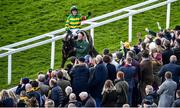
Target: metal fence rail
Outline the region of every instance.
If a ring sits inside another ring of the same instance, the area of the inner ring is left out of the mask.
[[[152,3],[154,3],[158,1],[159,0],[149,0],[144,2],[130,6],[119,10],[102,15],[88,20],[82,22],[82,25],[89,24],[91,24],[88,26],[81,29],[84,30],[90,30],[90,33],[93,39],[93,45],[94,43],[94,28],[105,25],[106,24],[128,17],[129,17],[128,37],[128,41],[131,42],[132,42],[132,21],[133,15],[134,15],[156,8],[166,5],[167,5],[166,24],[166,28],[169,28],[170,24],[170,13],[171,3],[176,1],[178,0],[168,0],[163,2],[157,3],[152,5]],[[65,34],[57,36],[56,35],[60,33],[64,33],[65,32],[65,28],[64,28],[44,34],[39,36],[22,41],[12,44],[1,47],[0,46],[0,50],[7,50],[7,52],[3,53],[0,54],[0,58],[7,56],[8,56],[8,84],[11,84],[12,76],[12,54],[13,54],[33,48],[39,46],[49,43],[53,43],[51,45],[51,63],[50,67],[53,69],[54,68],[55,50],[55,41],[64,38]],[[48,39],[28,45],[18,48],[13,48],[15,47],[35,41],[45,38],[47,37],[51,37],[52,38]],[[100,22],[96,22],[96,21],[101,20],[105,18],[111,17],[120,13],[125,12],[123,11],[128,11],[128,13],[111,18],[108,19]],[[135,10],[137,8],[143,7],[142,6],[146,6],[143,8]],[[151,6],[148,6],[145,5],[149,5]]]

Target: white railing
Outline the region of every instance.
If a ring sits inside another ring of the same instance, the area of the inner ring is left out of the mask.
[[[132,16],[149,10],[160,7],[166,5],[167,5],[166,27],[167,28],[169,28],[170,24],[170,9],[171,3],[176,1],[178,0],[169,0],[162,2],[154,4],[151,4],[157,2],[160,0],[149,0],[144,2],[130,6],[119,10],[102,15],[88,20],[82,22],[82,25],[86,24],[90,24],[90,25],[84,28],[81,29],[84,30],[90,30],[90,33],[93,39],[93,45],[94,43],[94,28],[97,27],[119,20],[124,18],[129,17],[128,39],[129,42],[132,42]],[[12,54],[16,53],[39,46],[52,42],[51,49],[51,64],[50,66],[53,70],[54,66],[55,50],[55,41],[64,38],[65,34],[57,36],[56,35],[60,33],[64,33],[65,32],[65,28],[63,28],[52,32],[50,32],[45,34],[32,38],[22,41],[12,44],[1,47],[0,46],[0,50],[7,50],[7,52],[3,53],[0,54],[0,58],[7,56],[8,56],[8,84],[11,84],[12,74]],[[37,42],[33,44],[28,45],[18,48],[13,48],[24,44],[25,44],[42,39],[46,38],[47,37],[51,37],[51,39],[47,39],[43,41]],[[96,21],[101,20],[105,18],[111,17],[120,13],[124,12],[125,11],[129,12],[109,19],[99,22]],[[144,6],[145,6],[147,7],[145,7],[140,9],[135,9]],[[149,5],[151,6],[147,6],[145,5]]]

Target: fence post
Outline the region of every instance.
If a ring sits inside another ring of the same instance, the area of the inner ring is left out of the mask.
[[[166,28],[167,30],[170,26],[170,12],[171,6],[171,2],[168,2],[171,0],[167,0],[168,4],[167,2],[167,9],[166,22]]]
[[[94,28],[93,28],[91,29],[90,30],[90,34],[92,38],[92,43],[94,47]]]
[[[129,24],[128,37],[128,41],[131,42],[132,42],[132,16],[133,15],[129,16]]]
[[[55,55],[55,44],[54,35],[52,35],[52,39],[51,50],[51,67],[50,65],[51,69],[54,69],[54,65]]]
[[[10,55],[12,54],[8,55],[8,85],[10,85],[12,80],[12,55]]]

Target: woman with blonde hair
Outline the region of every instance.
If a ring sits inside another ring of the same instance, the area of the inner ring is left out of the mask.
[[[106,81],[103,88],[102,95],[103,95],[102,102],[102,107],[115,107],[117,98],[117,95],[115,87],[112,81],[110,80],[106,80]]]

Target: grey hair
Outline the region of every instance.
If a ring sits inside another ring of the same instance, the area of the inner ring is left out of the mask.
[[[45,80],[45,75],[43,74],[39,74],[38,77],[38,81],[40,82],[44,82]]]
[[[65,88],[65,91],[66,95],[70,95],[71,94],[73,90],[72,91],[72,87],[68,86]]]

